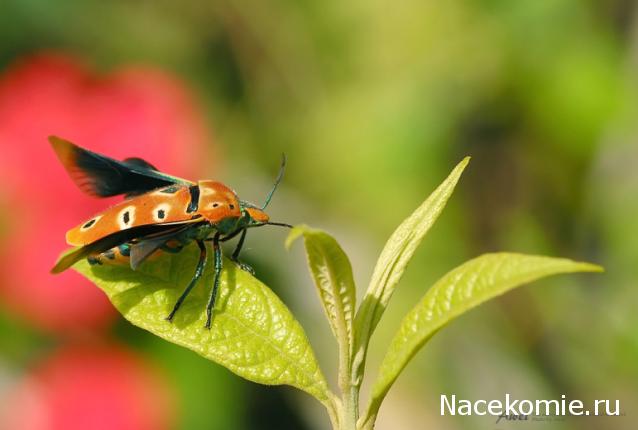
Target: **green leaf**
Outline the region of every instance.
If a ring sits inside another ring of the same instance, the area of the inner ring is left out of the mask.
[[[327,406],[331,395],[304,331],[288,309],[269,288],[225,258],[213,323],[211,330],[204,329],[206,304],[213,280],[212,263],[207,264],[205,273],[175,316],[173,323],[164,320],[193,275],[197,258],[196,247],[190,246],[177,254],[165,254],[153,261],[146,261],[136,272],[125,266],[102,265],[91,266],[84,260],[73,267],[103,290],[117,309],[130,322],[167,340],[190,349],[251,381],[272,385],[287,384],[298,388],[314,396]]]
[[[374,270],[368,289],[355,319],[356,346],[357,362],[353,366],[358,367],[365,361],[365,353],[369,340],[409,262],[425,235],[441,213],[453,191],[463,171],[469,162],[470,157],[465,157],[453,170],[441,185],[405,220],[401,224],[390,237],[381,253]],[[362,368],[357,371],[362,372]]]
[[[340,365],[342,372],[346,371],[349,367],[353,340],[353,322],[356,299],[356,294],[351,265],[347,256],[335,239],[323,231],[317,230],[301,225],[294,228],[290,233],[285,245],[289,247],[296,238],[303,234],[308,264],[326,315],[334,335],[339,345]]]
[[[376,381],[373,387],[372,399],[367,414],[367,422],[373,421],[379,406],[389,389],[400,373],[415,354],[436,332],[453,319],[482,303],[521,285],[543,277],[561,273],[582,272],[600,272],[602,268],[593,264],[577,262],[566,259],[508,253],[496,253],[482,255],[463,264],[445,275],[427,292],[423,298],[404,318],[398,331],[394,337],[383,361]]]

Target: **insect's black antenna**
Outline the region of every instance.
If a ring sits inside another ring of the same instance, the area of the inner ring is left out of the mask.
[[[283,178],[285,170],[286,164],[286,158],[285,153],[282,153],[282,157],[281,164],[279,172],[272,189],[267,196],[266,200],[261,208],[262,211],[267,207],[271,200],[279,184]]]
[[[267,225],[280,226],[282,227],[293,228],[293,226],[289,224],[285,223],[275,222],[267,222],[263,224]]]
[[[269,225],[284,227],[289,228],[293,228],[295,227],[291,225],[286,223],[276,222],[272,222],[268,221],[270,222],[262,222],[249,225],[244,228],[254,228]]]

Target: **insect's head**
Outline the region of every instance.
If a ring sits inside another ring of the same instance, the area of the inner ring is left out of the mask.
[[[270,219],[268,214],[262,209],[248,202],[240,201],[242,216],[243,221],[247,225],[257,225],[267,223]]]
[[[199,203],[197,211],[200,214],[207,220],[213,224],[218,224],[224,220],[233,219],[239,219],[242,215],[242,211],[239,200],[233,191],[222,183],[209,180],[198,181],[199,189]]]

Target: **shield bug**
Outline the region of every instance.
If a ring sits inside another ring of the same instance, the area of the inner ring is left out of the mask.
[[[176,302],[167,319],[171,321],[183,302],[202,275],[207,261],[206,241],[212,241],[214,268],[214,279],[206,310],[207,316],[205,327],[210,329],[222,266],[222,252],[221,243],[240,236],[231,258],[242,268],[252,273],[252,269],[238,260],[248,229],[266,225],[292,227],[284,223],[271,222],[265,211],[284,174],[286,160],[283,155],[279,174],[263,205],[259,206],[240,199],[233,190],[220,182],[209,180],[193,182],[163,173],[141,158],[130,158],[119,161],[88,150],[52,135],[49,140],[58,157],[74,182],[82,191],[97,197],[124,195],[125,200],[88,219],[66,233],[67,244],[75,246],[60,257],[51,272],[60,273],[85,257],[92,264],[128,263],[133,270],[156,251],[179,252],[184,246],[193,241],[198,245],[200,253],[193,277]]]

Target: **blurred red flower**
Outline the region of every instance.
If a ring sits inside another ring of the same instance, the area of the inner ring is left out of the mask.
[[[163,376],[141,357],[115,346],[84,346],[64,348],[46,359],[12,388],[8,390],[0,406],[0,428],[8,430],[158,430],[173,428],[175,409],[174,399]]]
[[[73,328],[104,326],[115,315],[103,294],[74,272],[69,271],[57,276],[50,275],[49,270],[62,250],[66,248],[64,238],[66,230],[113,203],[84,195],[73,184],[57,160],[47,141],[47,136],[54,134],[118,159],[134,156],[146,158],[160,169],[179,176],[193,177],[207,138],[203,121],[187,91],[177,79],[157,70],[146,67],[129,67],[105,76],[99,76],[75,59],[61,54],[42,54],[27,58],[10,67],[0,78],[0,143],[2,147],[0,164],[0,299],[15,312],[42,328],[63,331]]]

